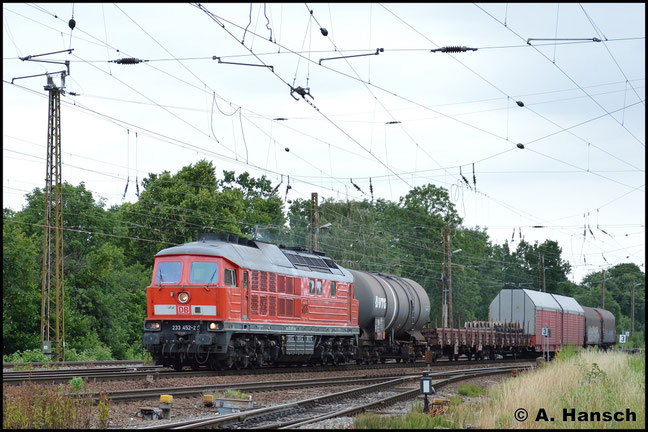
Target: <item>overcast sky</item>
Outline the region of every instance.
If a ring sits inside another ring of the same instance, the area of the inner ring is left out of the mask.
[[[584,275],[627,261],[645,267],[645,3],[440,4],[316,3],[159,4],[3,3],[3,208],[22,209],[26,192],[44,186],[48,104],[45,76],[12,80],[19,77],[63,71],[66,65],[19,60],[28,56],[74,49],[33,59],[70,63],[61,104],[63,180],[75,185],[81,183],[109,205],[137,201],[135,181],[166,170],[172,173],[203,158],[213,160],[220,178],[224,169],[270,178],[284,199],[310,198],[311,192],[338,199],[370,199],[370,178],[374,197],[397,201],[412,188],[430,183],[447,188],[466,227],[485,227],[494,243],[529,241],[557,240],[573,269],[570,278],[578,283]],[[473,48],[457,53],[434,51],[449,46]],[[132,64],[115,63],[124,57],[148,61]],[[295,91],[298,87],[310,89],[303,97]],[[292,189],[285,195],[289,176]]]

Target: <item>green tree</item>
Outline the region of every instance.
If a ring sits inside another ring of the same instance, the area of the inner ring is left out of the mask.
[[[40,304],[41,292],[40,279],[39,250],[42,246],[24,232],[25,225],[17,223],[13,212],[5,209],[3,213],[3,276],[2,281],[3,291],[3,353],[12,353],[19,350],[40,349],[39,329],[40,325]]]

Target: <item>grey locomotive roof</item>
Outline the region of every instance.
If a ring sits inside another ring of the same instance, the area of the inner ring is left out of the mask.
[[[313,272],[317,272],[319,278],[343,282],[353,282],[353,277],[349,271],[334,264],[329,258],[299,251],[281,249],[273,244],[250,240],[235,242],[216,239],[205,239],[160,250],[155,256],[183,254],[221,256],[244,268],[302,277],[313,277]]]

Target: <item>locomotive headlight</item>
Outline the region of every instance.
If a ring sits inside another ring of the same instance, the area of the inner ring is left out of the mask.
[[[145,328],[148,330],[158,330],[162,327],[161,326],[160,322],[149,321],[145,323]]]
[[[183,292],[179,293],[177,298],[180,303],[187,303],[189,300],[189,294],[186,292]]]
[[[216,330],[218,326],[217,323],[213,322],[212,321],[209,325],[209,329],[212,330]]]

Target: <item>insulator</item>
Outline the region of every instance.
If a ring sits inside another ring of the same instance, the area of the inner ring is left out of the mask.
[[[76,22],[73,18],[71,19],[70,19],[68,23],[69,27],[73,30],[75,28]]]
[[[134,58],[121,58],[123,59],[118,59],[114,61],[114,63],[119,64],[137,64],[142,62],[145,61],[140,59]]]
[[[448,47],[444,47],[436,49],[431,50],[431,52],[436,52],[438,51],[446,53],[452,53],[465,52],[469,50],[474,51],[479,50],[476,48],[472,48],[464,46],[446,46]]]
[[[461,52],[466,50],[466,48],[465,47],[455,46],[451,46],[449,47],[444,47],[442,48],[442,52]]]

